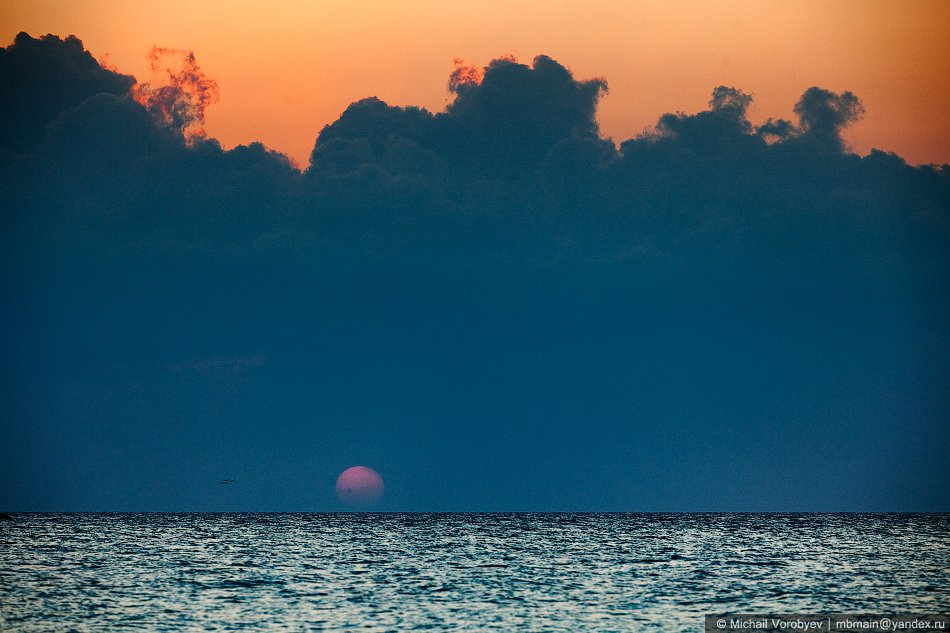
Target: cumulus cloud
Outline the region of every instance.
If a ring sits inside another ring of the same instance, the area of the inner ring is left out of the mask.
[[[841,148],[840,131],[860,119],[864,114],[864,108],[859,99],[849,91],[838,94],[816,87],[807,89],[793,110],[799,116],[801,133],[815,135],[829,142],[837,149]]]
[[[454,93],[458,91],[459,87],[466,84],[476,84],[480,83],[484,74],[483,70],[476,67],[465,64],[463,59],[456,57],[453,61],[455,67],[449,77],[448,86],[449,90]]]
[[[187,379],[196,379],[213,388],[232,391],[238,387],[247,384],[251,372],[265,365],[266,357],[260,354],[233,356],[216,356],[194,359],[169,365],[166,369],[172,374]]]
[[[59,114],[77,106],[88,98],[104,93],[120,96],[127,94],[134,82],[133,78],[104,69],[83,47],[82,41],[72,35],[63,39],[49,34],[36,39],[26,33],[20,32],[10,46],[0,49],[0,130],[0,146],[17,151],[26,150],[42,140],[44,127]]]
[[[169,127],[190,140],[207,136],[202,126],[205,119],[205,109],[219,100],[219,89],[215,81],[209,78],[199,69],[194,52],[153,46],[149,54],[152,73],[162,75],[161,83],[137,83],[132,88],[133,98],[151,113],[159,125]]]
[[[482,70],[459,65],[450,77],[450,88],[456,97],[443,113],[433,114],[423,109],[392,107],[375,98],[353,103],[337,121],[326,127],[318,137],[312,158],[312,169],[322,170],[322,147],[338,139],[366,139],[375,161],[383,163],[389,138],[403,138],[432,153],[462,177],[477,178],[486,177],[508,179],[528,175],[541,163],[552,146],[562,139],[571,137],[596,138],[598,129],[595,117],[597,102],[607,89],[606,82],[600,79],[576,81],[567,69],[548,57],[539,55],[530,66],[518,63],[509,57],[496,59]]]
[[[430,404],[440,436],[457,413],[468,408],[496,425],[536,424],[531,437],[549,435],[540,419],[561,419],[558,436],[571,444],[580,437],[567,431],[602,410],[607,421],[579,442],[602,436],[627,447],[631,412],[649,411],[637,428],[666,428],[709,439],[708,420],[728,419],[729,429],[761,429],[782,416],[832,440],[856,436],[843,420],[875,418],[882,437],[905,437],[902,425],[915,424],[916,437],[937,437],[938,421],[946,420],[950,313],[950,167],[908,165],[900,156],[875,150],[863,157],[847,152],[841,133],[864,113],[857,95],[809,87],[795,106],[796,119],[750,123],[751,87],[712,86],[709,105],[702,111],[662,113],[651,130],[616,144],[598,131],[596,113],[606,80],[576,77],[567,67],[543,54],[527,64],[503,57],[477,69],[459,62],[448,82],[453,99],[444,111],[392,106],[372,96],[354,102],[318,135],[305,171],[258,142],[225,151],[215,140],[193,133],[218,91],[187,53],[155,66],[164,79],[144,84],[99,66],[77,39],[21,35],[0,54],[0,296],[0,316],[9,334],[0,354],[15,382],[0,388],[23,438],[40,415],[73,425],[69,410],[32,413],[46,395],[26,388],[93,374],[92,362],[168,367],[177,377],[155,400],[173,403],[162,415],[175,420],[201,400],[193,385],[241,385],[249,375],[256,388],[214,391],[257,407],[262,428],[296,418],[304,435],[334,415],[349,416],[381,438],[393,429],[372,421],[382,406],[409,420]],[[770,429],[761,433],[763,451],[775,440]],[[124,410],[107,415],[135,418],[136,406]],[[932,441],[934,464],[945,445]]]
[[[662,114],[653,129],[616,145],[599,134],[595,110],[607,87],[605,79],[578,79],[559,62],[541,54],[527,65],[505,56],[477,69],[458,60],[448,82],[454,98],[443,112],[392,106],[372,96],[355,102],[318,134],[306,173],[299,174],[284,156],[256,144],[227,151],[197,132],[207,107],[218,98],[218,86],[201,72],[193,53],[154,47],[149,55],[160,81],[142,83],[99,66],[75,38],[21,36],[0,54],[4,97],[21,126],[7,127],[8,148],[26,159],[5,161],[3,176],[12,201],[6,222],[48,237],[62,228],[61,245],[85,244],[103,251],[210,254],[216,257],[282,257],[327,271],[336,262],[426,261],[429,256],[466,266],[482,262],[628,261],[625,253],[641,252],[676,269],[716,257],[740,270],[797,266],[806,257],[837,263],[844,253],[878,260],[913,259],[906,246],[923,234],[936,241],[947,238],[946,167],[909,167],[900,158],[875,151],[864,159],[846,152],[840,133],[863,115],[863,105],[854,94],[809,87],[794,108],[799,121],[770,120],[757,127],[746,118],[753,96],[735,87],[714,87],[706,111]],[[27,69],[42,88],[28,89],[22,84]],[[946,270],[945,258],[936,258],[929,270]]]

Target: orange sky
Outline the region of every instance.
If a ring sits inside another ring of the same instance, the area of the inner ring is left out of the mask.
[[[913,163],[950,161],[950,2],[902,0],[753,2],[722,0],[713,3],[658,1],[484,0],[471,6],[426,0],[275,0],[270,2],[174,0],[152,3],[93,0],[0,0],[0,40],[7,46],[16,33],[78,35],[97,58],[105,54],[122,71],[147,81],[150,73],[147,55],[152,45],[193,50],[202,69],[220,85],[221,101],[208,110],[206,130],[228,147],[257,139],[305,164],[317,133],[352,101],[374,95],[394,105],[419,105],[440,111],[448,101],[447,80],[457,56],[474,65],[485,65],[491,58],[511,53],[524,63],[543,52],[572,69],[578,78],[606,77],[611,90],[599,108],[602,132],[619,142],[642,131],[666,111],[693,112],[705,108],[712,88],[725,83],[755,94],[751,117],[755,123],[769,117],[792,117],[791,107],[806,87],[815,85],[837,91],[852,90],[864,101],[868,116],[846,135],[854,150],[864,154],[872,147],[895,151]]]

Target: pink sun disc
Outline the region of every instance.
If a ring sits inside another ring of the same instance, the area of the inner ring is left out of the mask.
[[[363,506],[372,504],[380,499],[384,491],[384,482],[378,473],[372,469],[364,466],[353,466],[340,474],[336,481],[335,490],[338,497],[345,505]]]

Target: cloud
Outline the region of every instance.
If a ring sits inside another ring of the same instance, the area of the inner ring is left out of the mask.
[[[748,121],[752,95],[735,86],[712,87],[708,108],[661,114],[651,130],[616,144],[599,133],[595,111],[608,86],[604,80],[577,78],[566,66],[542,54],[527,65],[504,57],[477,70],[460,64],[450,80],[453,100],[444,111],[392,106],[373,96],[355,101],[319,134],[304,172],[258,142],[224,151],[218,142],[191,132],[215,93],[190,56],[176,53],[163,82],[133,91],[134,79],[98,66],[76,38],[21,36],[0,54],[0,83],[4,108],[0,177],[0,316],[8,333],[0,357],[13,381],[0,389],[21,449],[37,445],[35,427],[48,418],[47,437],[67,437],[77,427],[68,397],[58,410],[46,395],[84,375],[108,392],[109,377],[95,378],[95,365],[170,369],[150,387],[148,422],[137,397],[91,409],[134,437],[142,425],[168,429],[166,450],[174,455],[183,428],[206,415],[243,423],[249,435],[227,434],[250,454],[282,433],[288,448],[309,451],[308,440],[336,452],[352,450],[355,428],[361,437],[398,438],[407,470],[440,454],[412,446],[443,446],[446,435],[464,446],[468,419],[487,437],[511,437],[510,454],[522,453],[529,437],[554,464],[577,445],[591,452],[587,467],[603,461],[599,442],[622,464],[631,445],[662,449],[672,468],[686,467],[676,436],[748,445],[766,453],[778,438],[813,437],[856,455],[891,455],[890,439],[910,437],[934,464],[945,450],[950,314],[950,167],[908,165],[900,156],[875,150],[863,157],[848,152],[840,136],[864,111],[856,95],[810,87],[795,106],[796,120]],[[505,450],[487,442],[482,454],[495,459]]]
[[[841,131],[861,118],[864,114],[864,108],[859,99],[849,91],[838,94],[816,87],[811,87],[805,91],[794,109],[800,120],[800,129],[802,134],[816,137],[827,143],[834,149],[842,149]]]
[[[581,80],[556,61],[542,54],[526,65],[504,56],[479,69],[458,61],[449,80],[454,99],[443,112],[389,105],[373,96],[355,102],[320,132],[303,176],[283,156],[256,143],[228,151],[196,132],[207,107],[217,99],[218,86],[201,72],[192,52],[153,47],[149,59],[165,83],[142,83],[98,66],[78,39],[20,35],[0,56],[4,94],[24,132],[7,146],[24,159],[5,161],[4,182],[14,201],[6,222],[48,237],[62,230],[57,243],[110,252],[205,254],[217,258],[283,258],[327,271],[341,261],[375,266],[386,260],[425,262],[428,257],[466,267],[488,262],[629,261],[628,253],[643,253],[673,269],[693,269],[714,258],[742,273],[780,266],[795,271],[807,260],[839,265],[845,257],[912,263],[910,243],[947,239],[946,167],[909,167],[898,157],[876,151],[864,158],[846,153],[840,133],[863,115],[863,105],[854,94],[809,87],[794,108],[799,121],[770,120],[756,128],[746,117],[753,96],[735,87],[715,87],[706,111],[663,114],[651,130],[616,145],[599,135],[595,109],[608,84],[602,79]],[[27,68],[40,89],[20,87]],[[946,270],[946,260],[937,256],[928,269]]]
[[[465,65],[463,59],[456,57],[453,61],[455,67],[449,78],[448,87],[451,92],[456,93],[460,87],[466,84],[479,84],[483,78],[484,72],[483,70],[473,66]]]
[[[249,369],[262,366],[267,359],[261,354],[251,354],[253,355],[229,356],[214,356],[198,359],[194,359],[170,366],[170,370],[177,372],[188,370],[194,371],[203,376],[221,374],[233,377],[246,375]]]
[[[511,178],[526,175],[537,167],[555,143],[572,135],[585,138],[597,138],[596,104],[607,88],[604,80],[576,81],[567,69],[548,57],[539,55],[530,67],[508,58],[496,59],[482,70],[459,65],[450,77],[450,88],[456,97],[443,113],[433,114],[423,109],[392,107],[375,98],[353,103],[337,121],[323,129],[317,140],[311,160],[311,170],[322,170],[324,145],[339,139],[366,139],[375,162],[386,163],[387,144],[390,138],[403,138],[430,152],[463,177]]]
[[[191,379],[196,379],[213,388],[228,391],[232,391],[239,386],[246,384],[252,371],[266,364],[266,357],[262,354],[252,354],[235,356],[214,356],[189,360],[168,366],[167,370],[172,374]]]
[[[63,39],[49,34],[36,39],[21,31],[11,45],[0,50],[0,127],[0,147],[16,151],[26,150],[42,140],[44,127],[59,114],[77,106],[88,98],[104,93],[120,96],[127,94],[134,82],[134,78],[106,70],[84,49],[81,40],[72,35]]]
[[[157,85],[150,83],[135,84],[132,88],[133,98],[150,112],[160,126],[168,127],[192,140],[206,136],[205,130],[201,126],[204,122],[206,108],[218,101],[220,94],[216,82],[208,78],[199,68],[194,53],[190,51],[153,46],[149,54],[149,58],[153,74],[160,74],[164,83]]]

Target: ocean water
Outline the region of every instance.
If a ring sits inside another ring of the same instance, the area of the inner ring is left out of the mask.
[[[0,524],[0,631],[331,630],[702,631],[704,613],[947,612],[950,605],[950,514],[523,514],[20,514]]]

